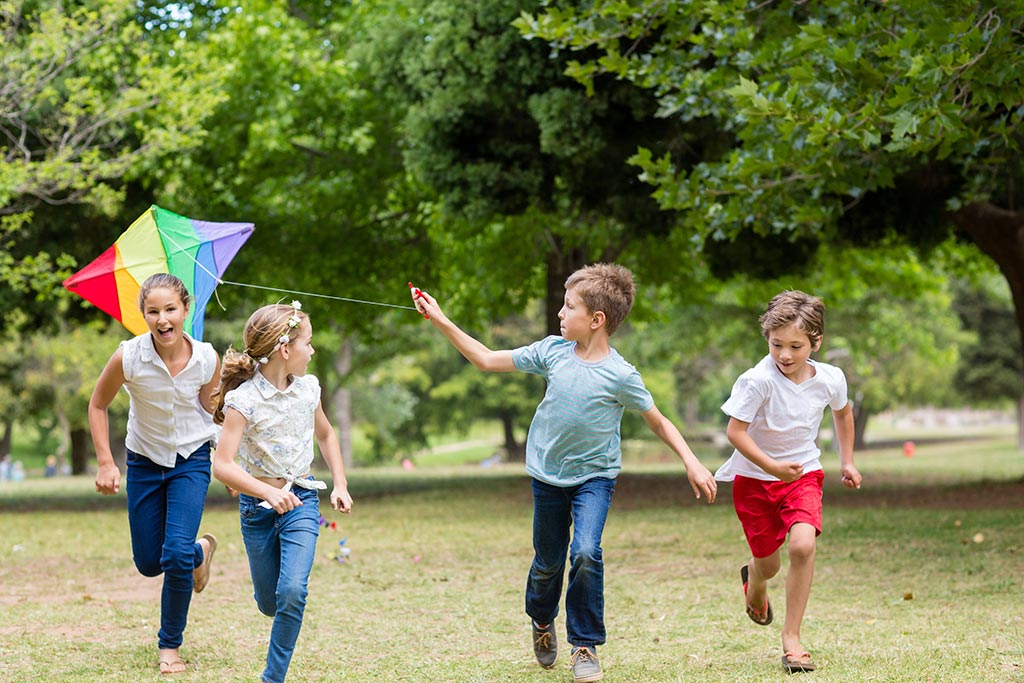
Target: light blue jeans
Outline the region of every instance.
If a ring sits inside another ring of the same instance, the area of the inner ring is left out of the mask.
[[[319,531],[319,502],[317,492],[296,486],[291,490],[304,504],[282,515],[273,510],[259,507],[261,500],[244,494],[239,495],[241,530],[248,557],[256,604],[261,613],[273,618],[265,669],[262,675],[262,683],[284,683],[301,627],[308,590],[308,579],[312,568]]]
[[[203,562],[202,546],[196,541],[211,476],[210,445],[204,444],[187,458],[178,456],[174,467],[170,468],[155,464],[143,455],[127,450],[127,469],[126,490],[133,559],[138,571],[146,577],[164,576],[161,600],[161,624],[158,636],[158,647],[172,649],[181,647],[193,590],[193,570]]]

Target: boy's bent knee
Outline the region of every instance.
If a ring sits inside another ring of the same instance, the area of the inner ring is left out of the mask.
[[[791,540],[788,550],[791,563],[804,563],[813,561],[817,547],[813,538],[809,540],[805,539]]]

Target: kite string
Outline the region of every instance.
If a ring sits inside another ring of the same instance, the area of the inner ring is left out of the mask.
[[[168,234],[162,231],[159,233],[169,241],[219,284],[225,284],[277,292],[293,294],[357,303],[418,311],[416,307],[350,298],[324,294],[256,285],[223,280],[201,263],[187,250],[180,245]],[[215,287],[214,294],[222,310],[227,310],[220,300]]]
[[[412,310],[417,310],[416,307],[365,300],[350,298],[324,294],[256,285],[236,282],[218,279],[218,284],[224,284],[263,290],[307,296],[357,303]]]

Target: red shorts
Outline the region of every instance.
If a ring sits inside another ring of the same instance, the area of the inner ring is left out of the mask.
[[[821,469],[805,474],[794,482],[766,481],[736,475],[733,486],[733,504],[754,557],[761,558],[770,556],[780,548],[793,524],[801,522],[811,524],[816,530],[816,535],[820,535],[822,526],[822,489],[824,473]]]

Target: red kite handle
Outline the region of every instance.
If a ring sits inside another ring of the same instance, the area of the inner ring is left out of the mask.
[[[408,282],[408,285],[414,298],[423,298],[423,293],[419,288],[414,286],[412,282]],[[421,313],[425,319],[429,320],[429,316],[425,313]]]

